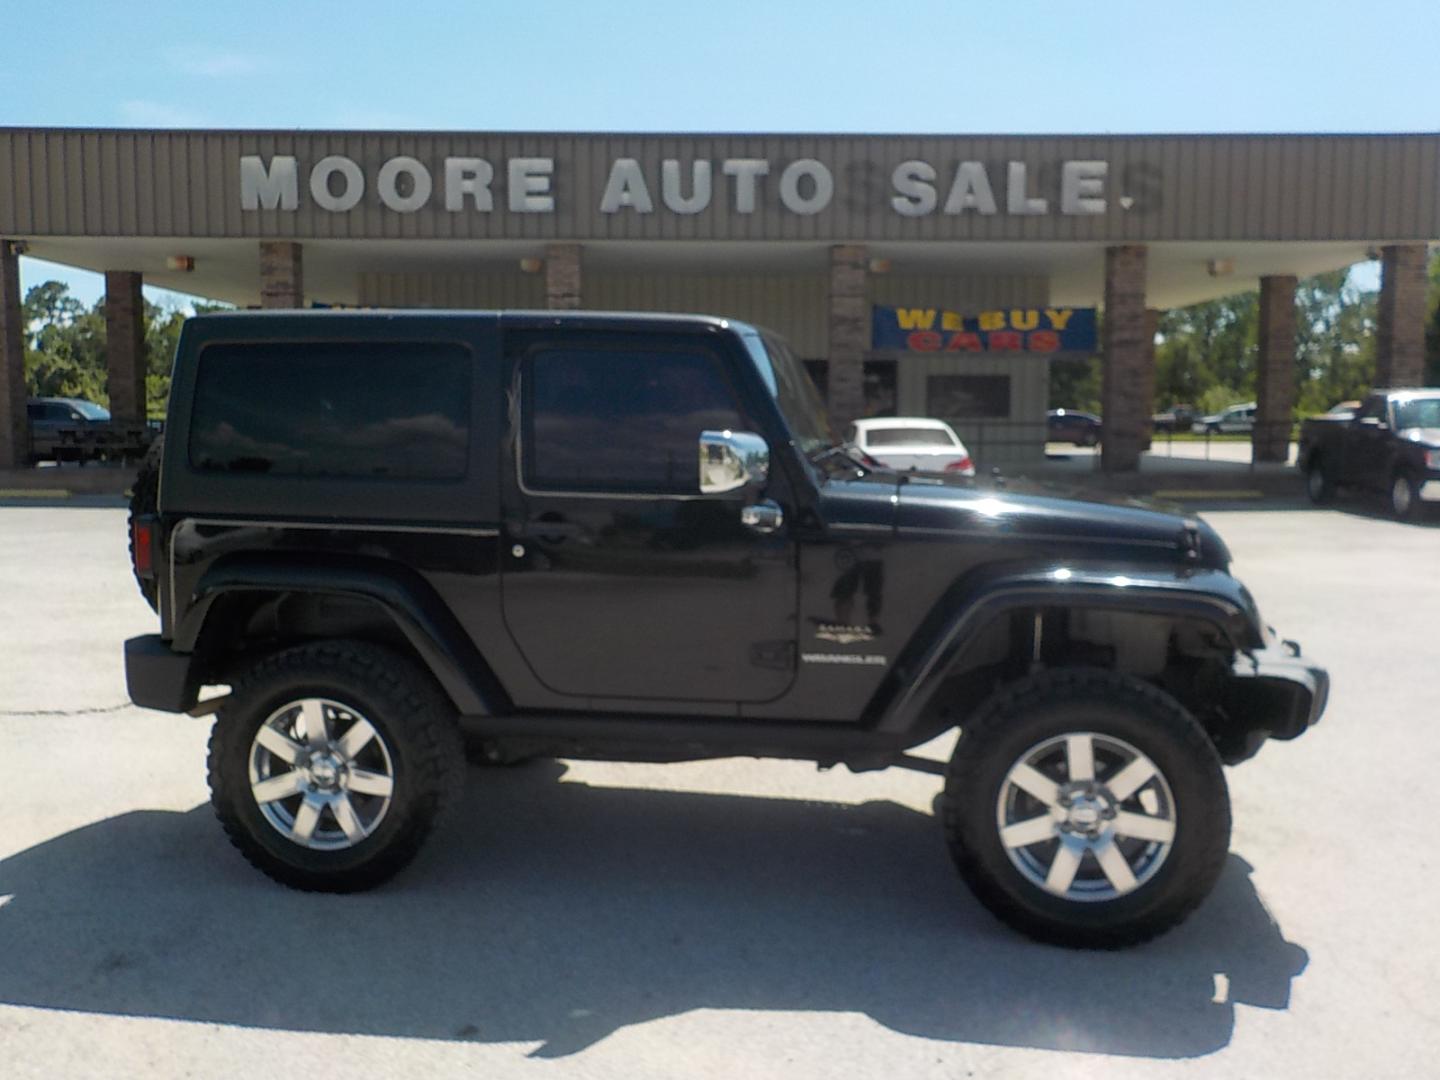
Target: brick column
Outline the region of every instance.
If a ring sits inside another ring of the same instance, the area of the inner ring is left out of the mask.
[[[1106,249],[1103,322],[1104,332],[1104,352],[1102,376],[1102,469],[1107,472],[1133,472],[1139,469],[1140,453],[1150,433],[1154,375],[1153,332],[1147,336],[1148,321],[1145,300],[1147,250],[1143,245],[1112,246]]]
[[[107,382],[110,411],[115,422],[125,424],[143,424],[146,419],[146,393],[142,277],[141,273],[126,271],[106,271],[105,276],[106,293],[105,300]]]
[[[545,259],[547,309],[555,310],[574,310],[582,307],[582,266],[583,246],[575,243],[554,243],[547,245]]]
[[[1427,253],[1426,244],[1389,245],[1382,249],[1382,283],[1378,306],[1376,387],[1420,386],[1422,380],[1424,365],[1424,327],[1426,312],[1426,273]]]
[[[1257,376],[1257,414],[1252,436],[1252,457],[1255,462],[1284,462],[1288,460],[1290,429],[1295,396],[1295,297],[1297,278],[1292,275],[1262,276],[1260,283]]]
[[[867,249],[861,245],[838,245],[831,247],[828,322],[828,407],[831,423],[839,434],[851,421],[864,415],[864,358],[870,342],[870,325],[867,294]]]
[[[0,469],[20,467],[27,464],[29,448],[24,371],[24,335],[20,300],[19,259],[9,240],[0,238]]]
[[[305,303],[302,244],[290,241],[259,241],[260,267],[260,295],[262,307],[284,309],[303,308]]]

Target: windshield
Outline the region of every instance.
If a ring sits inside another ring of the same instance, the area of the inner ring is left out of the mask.
[[[912,445],[953,447],[955,442],[950,433],[942,429],[905,427],[869,429],[865,434],[865,443],[867,447]]]
[[[747,332],[742,337],[763,380],[773,396],[791,431],[801,452],[808,457],[839,442],[830,427],[825,407],[808,375],[788,347],[772,335]]]
[[[1396,427],[1401,430],[1416,428],[1440,428],[1440,398],[1409,400],[1396,406]]]
[[[108,421],[112,418],[110,412],[102,406],[86,401],[72,401],[70,405],[86,419],[92,421]]]

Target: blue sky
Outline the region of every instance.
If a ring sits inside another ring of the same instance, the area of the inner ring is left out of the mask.
[[[0,68],[0,125],[515,130],[749,131],[978,133],[1440,131],[1434,56],[1440,41],[1440,0],[1344,3],[1213,0],[1208,4],[963,2],[809,3],[744,0],[704,4],[618,0],[603,3],[517,2],[269,2],[78,0],[61,6],[25,5],[26,14],[5,19],[7,47]],[[62,274],[87,301],[100,293],[95,277],[26,259],[26,283]]]

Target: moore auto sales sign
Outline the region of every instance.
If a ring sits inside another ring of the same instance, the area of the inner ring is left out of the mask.
[[[551,215],[570,197],[554,156],[477,157],[451,156],[429,159],[406,155],[389,156],[369,171],[348,155],[331,154],[308,163],[293,155],[242,154],[238,160],[241,210],[298,212],[304,199],[319,210],[340,215],[370,202],[401,216],[427,210],[456,215],[479,214]],[[808,218],[824,211],[842,194],[835,170],[812,156],[778,160],[766,157],[664,158],[644,165],[638,157],[609,158],[590,207],[602,216],[697,215],[717,208],[734,215],[750,215],[775,202],[785,214]],[[935,162],[912,157],[881,168],[885,184],[876,194],[887,212],[906,219],[934,216],[1016,217],[1105,215],[1111,206],[1109,162],[1092,159],[1065,160],[1034,166],[1024,160]],[[1135,191],[1153,190],[1153,177],[1138,176],[1114,200],[1125,211],[1136,207]]]

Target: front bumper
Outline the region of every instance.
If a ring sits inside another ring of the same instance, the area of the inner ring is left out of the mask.
[[[1299,645],[1292,641],[1272,640],[1267,646],[1242,653],[1234,660],[1224,702],[1229,737],[1221,747],[1222,755],[1229,764],[1250,757],[1267,738],[1294,739],[1320,720],[1328,701],[1330,677],[1324,668],[1302,656]]]
[[[183,714],[195,705],[199,688],[192,676],[190,655],[174,652],[158,633],[127,639],[124,648],[127,689],[132,701],[143,708]]]

